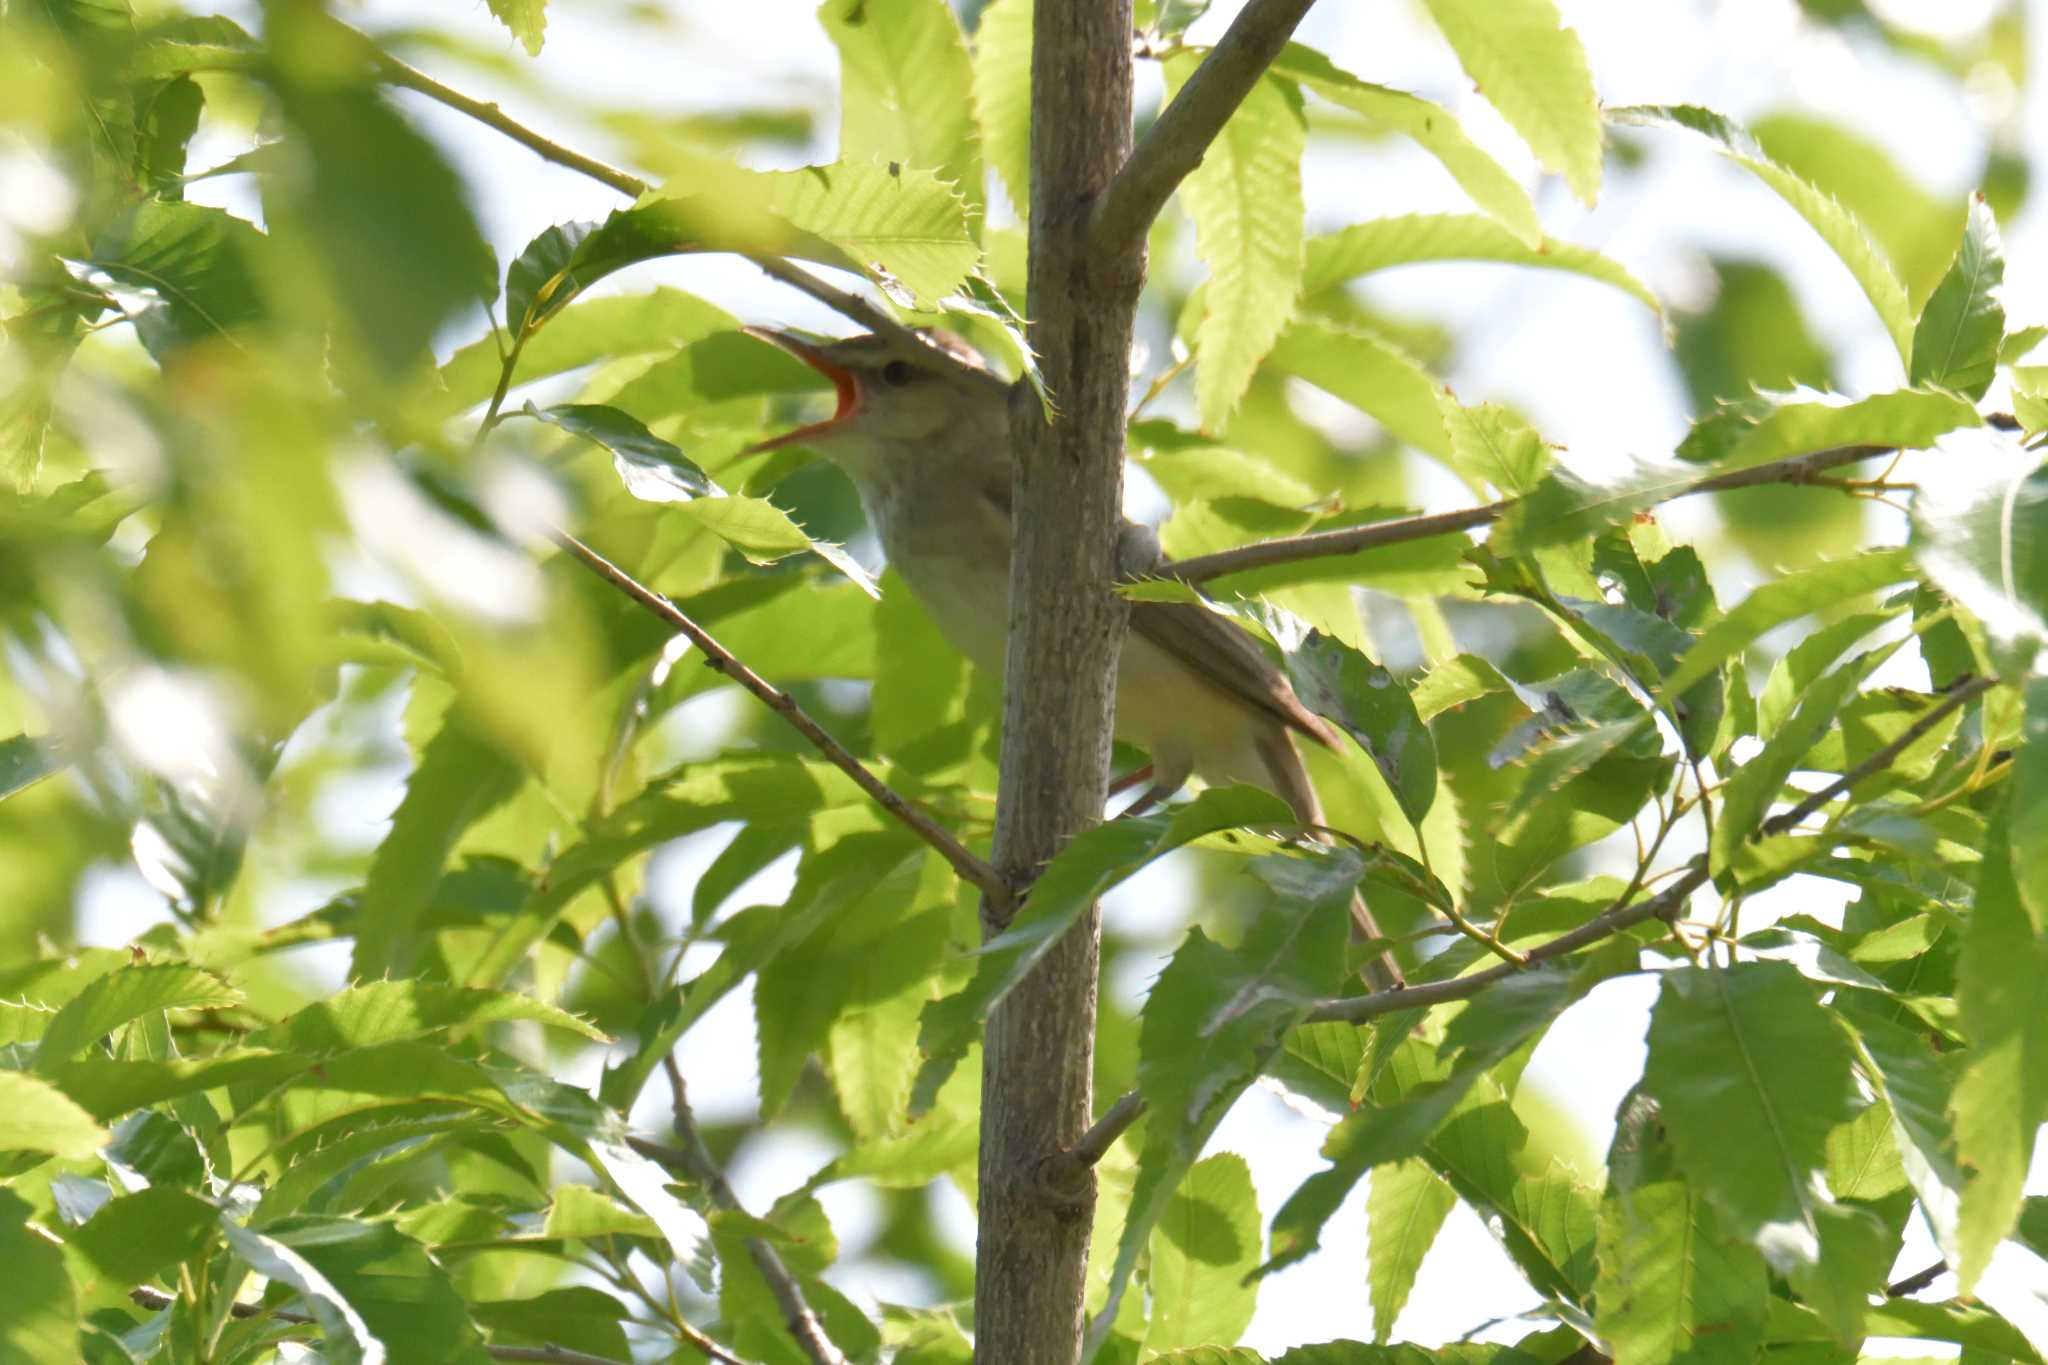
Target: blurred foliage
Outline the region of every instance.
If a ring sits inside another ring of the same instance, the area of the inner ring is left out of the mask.
[[[732,110],[638,106],[554,61],[542,0],[489,4],[517,49],[430,25],[365,37],[311,0],[274,0],[235,19],[124,0],[46,0],[0,13],[0,1269],[0,1360],[43,1363],[568,1359],[810,1361],[777,1296],[801,1295],[845,1359],[927,1365],[970,1359],[973,1264],[934,1209],[975,1189],[981,1022],[1062,931],[1111,891],[1095,1090],[1142,1093],[1151,1110],[1102,1160],[1086,1304],[1095,1359],[1242,1363],[1262,1273],[1316,1252],[1329,1217],[1371,1171],[1360,1341],[1296,1347],[1290,1365],[1379,1360],[1450,1208],[1475,1209],[1541,1303],[1513,1346],[1402,1347],[1401,1359],[1849,1362],[1871,1335],[1959,1345],[1970,1358],[2040,1362],[1982,1275],[2000,1246],[2048,1249],[2025,1179],[2048,1088],[2036,985],[2048,963],[2048,692],[2036,659],[2048,626],[2048,366],[2026,363],[2045,331],[2004,313],[2002,240],[2032,182],[2014,99],[1990,100],[1976,202],[1927,190],[1848,119],[1780,108],[1746,126],[1691,105],[1602,111],[1582,44],[1549,0],[1430,0],[1446,47],[1557,184],[1590,203],[1712,148],[1769,187],[1841,262],[1899,360],[1891,392],[1838,393],[1846,366],[1773,264],[1717,254],[1694,307],[1667,309],[1637,268],[1546,229],[1534,195],[1439,104],[1290,45],[1155,229],[1129,454],[1162,500],[1160,539],[1178,557],[1389,522],[1447,496],[1496,522],[1232,573],[1212,590],[1345,737],[1308,758],[1339,844],[1308,843],[1273,797],[1228,787],[1083,833],[1045,871],[1012,931],[982,951],[975,895],[807,741],[559,544],[568,532],[680,609],[972,848],[991,837],[1000,700],[875,557],[850,483],[799,448],[743,454],[815,413],[825,383],[706,299],[649,278],[667,258],[713,252],[860,274],[893,318],[954,329],[1029,380],[1024,329],[1032,0],[825,0],[818,19],[843,72],[836,108],[770,93]],[[1548,272],[1669,326],[1694,425],[1667,458],[1590,471],[1460,368],[1475,339],[1454,307],[1387,307],[1375,275],[1469,264]],[[1611,978],[1660,976],[1645,1068],[1602,1166],[1521,1074],[1552,1023]],[[1407,139],[1471,202],[1308,230],[1304,156]],[[2024,93],[2025,7],[1950,41],[1904,31],[1855,0],[1801,0],[1858,52]],[[1208,1147],[1230,1104],[1260,1080],[1336,1116],[1315,1173],[1262,1205],[1243,1159]],[[499,195],[451,140],[506,137],[621,194],[603,221],[523,222],[493,246]],[[694,1126],[673,1050],[725,1000],[752,1013],[760,1112]],[[746,1144],[794,1130],[830,1154],[768,1208],[737,1209],[717,1172]],[[1139,45],[1177,89],[1200,64],[1198,0],[1145,0]],[[599,128],[635,173],[611,170],[440,83],[483,74],[547,126]],[[1883,1293],[1916,1211],[1954,1274],[1941,1298]],[[1655,510],[1713,480],[1721,535],[1676,545]],[[842,1246],[816,1194],[851,1180],[874,1196],[876,1229]],[[1358,961],[1392,951],[1422,1003],[1359,1005]],[[1758,897],[1802,876],[1850,898],[1838,923]],[[691,34],[689,10],[607,7],[629,33]],[[1394,943],[1346,944],[1347,905],[1361,887]]]

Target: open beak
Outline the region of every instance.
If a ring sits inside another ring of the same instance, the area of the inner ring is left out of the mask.
[[[740,452],[741,457],[759,454],[806,441],[831,432],[857,415],[861,408],[861,392],[853,371],[834,362],[821,347],[794,334],[750,325],[740,328],[743,333],[777,347],[800,360],[832,382],[836,391],[837,407],[831,418],[796,428],[779,436],[751,445]]]

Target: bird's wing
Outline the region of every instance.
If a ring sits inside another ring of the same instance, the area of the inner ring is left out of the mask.
[[[1133,602],[1129,619],[1130,629],[1183,662],[1202,679],[1229,696],[1270,715],[1279,722],[1329,747],[1336,747],[1336,736],[1329,724],[1306,708],[1284,676],[1248,632],[1209,610],[1188,603]]]

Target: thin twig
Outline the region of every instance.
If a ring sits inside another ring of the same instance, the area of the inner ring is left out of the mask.
[[[807,714],[791,696],[754,673],[663,595],[651,590],[565,530],[553,536],[566,551],[688,638],[704,654],[707,665],[734,681],[779,714],[891,816],[945,858],[959,876],[999,904],[1009,904],[1010,888],[991,865],[976,856],[952,835],[881,780]]]
[[[387,83],[420,94],[496,130],[550,162],[578,172],[635,199],[653,188],[648,181],[550,140],[506,115],[496,104],[466,96],[380,49],[366,35],[358,34],[379,77]]]
[[[1089,226],[1092,250],[1104,259],[1118,255],[1143,236],[1182,180],[1200,164],[1205,152],[1284,47],[1314,0],[1251,0],[1141,140],[1094,205]]]
[[[742,1205],[703,1141],[687,1097],[687,1090],[679,1067],[671,1053],[662,1060],[671,1090],[673,1124],[681,1149],[671,1149],[639,1139],[628,1139],[634,1149],[702,1186],[717,1209],[744,1214]],[[803,1296],[801,1288],[772,1245],[764,1238],[747,1238],[744,1245],[783,1314],[784,1325],[812,1365],[848,1365],[844,1357],[832,1343]]]
[[[1500,520],[1521,500],[1511,499],[1474,508],[1393,519],[1353,527],[1258,542],[1173,563],[1162,564],[1148,571],[1149,575],[1197,583],[1248,570],[1346,554],[1475,529]],[[1772,484],[1809,484],[1823,471],[1883,454],[1889,447],[1841,446],[1799,455],[1697,480],[1658,500],[1660,504],[1696,494]]]
[[[1895,739],[1831,783],[1806,797],[1790,809],[1764,822],[1752,838],[1779,834],[1794,827],[1860,781],[1887,766],[1911,745],[1930,731],[1951,713],[1996,685],[1997,679],[1977,677],[1956,683],[1940,702],[1933,706]]]
[[[1573,930],[1529,950],[1526,956],[1532,964],[1559,957],[1650,919],[1675,917],[1692,893],[1709,880],[1707,860],[1703,854],[1688,863],[1679,879],[1655,896],[1631,905],[1616,905]],[[1461,977],[1331,1001],[1311,1011],[1307,1022],[1360,1022],[1386,1014],[1467,999],[1496,983],[1519,975],[1522,969],[1505,965]]]
[[[1100,1161],[1110,1148],[1147,1110],[1147,1102],[1139,1092],[1131,1091],[1121,1097],[1077,1139],[1063,1156],[1082,1167],[1092,1167]]]

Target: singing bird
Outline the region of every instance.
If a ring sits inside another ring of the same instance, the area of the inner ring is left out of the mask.
[[[869,334],[824,344],[772,329],[749,327],[744,331],[793,355],[832,382],[838,399],[834,415],[754,445],[749,454],[801,443],[828,457],[849,476],[890,563],[948,640],[976,666],[1000,676],[1004,665],[1011,552],[1012,467],[1006,387],[963,342],[936,332],[908,344]],[[1294,741],[1295,734],[1334,748],[1336,732],[1301,703],[1287,679],[1248,632],[1216,613],[1188,603],[1133,602],[1119,664],[1115,713],[1116,736],[1147,751],[1154,771],[1148,801],[1177,791],[1193,773],[1212,783],[1245,782],[1279,795],[1305,824],[1323,824],[1322,809]],[[1384,955],[1367,964],[1366,977],[1378,990],[1398,985],[1399,973]],[[1353,914],[1364,936],[1380,936],[1362,900],[1353,900]],[[1142,546],[1147,533],[1132,524],[1126,540]]]

